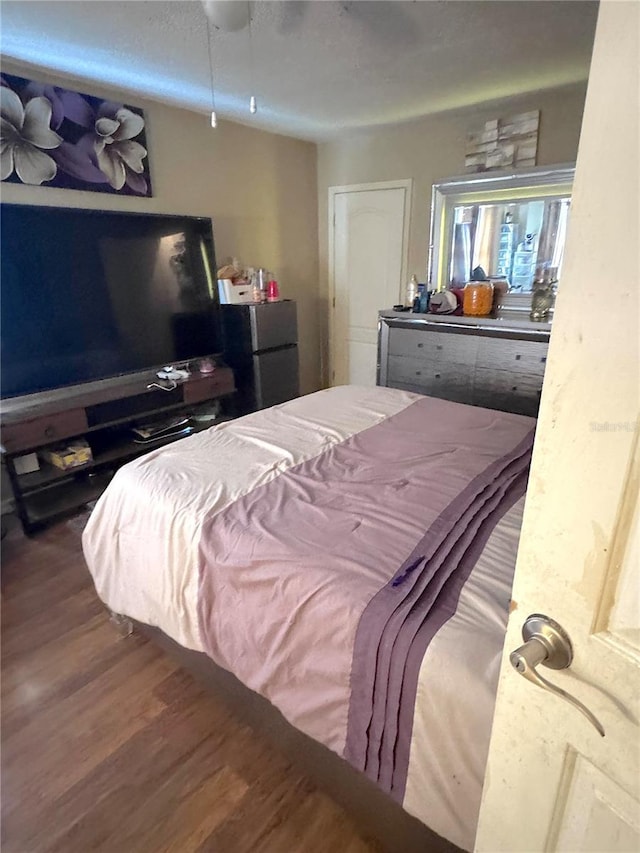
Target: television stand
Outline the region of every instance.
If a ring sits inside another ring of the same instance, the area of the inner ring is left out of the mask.
[[[227,367],[219,366],[211,373],[193,374],[170,390],[146,389],[149,376],[120,378],[120,383],[93,383],[84,390],[76,387],[65,396],[57,393],[34,395],[28,398],[3,401],[0,416],[1,449],[11,483],[17,513],[26,534],[30,535],[53,521],[72,513],[100,496],[119,467],[132,459],[185,437],[184,432],[176,430],[157,435],[152,441],[140,442],[132,429],[133,425],[168,419],[179,414],[187,418],[190,435],[235,416],[233,372]],[[40,457],[43,450],[79,438],[87,440],[94,458],[80,466],[66,469],[59,468]],[[26,473],[17,473],[16,460],[31,453],[38,454],[39,469]],[[220,401],[221,415],[214,420],[194,417],[200,405]]]

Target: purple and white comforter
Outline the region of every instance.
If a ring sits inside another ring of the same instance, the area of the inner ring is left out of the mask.
[[[99,595],[110,609],[157,627],[187,648],[203,651],[276,706],[292,724],[346,758],[434,830],[467,850],[473,846],[535,421],[528,418],[453,403],[386,388],[341,387],[327,390],[221,425],[145,455],[120,469],[95,509],[83,536],[85,556]]]

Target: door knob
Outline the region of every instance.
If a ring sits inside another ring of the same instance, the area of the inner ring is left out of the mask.
[[[573,659],[573,651],[570,639],[566,631],[556,622],[543,614],[532,614],[525,621],[522,632],[525,643],[510,654],[510,663],[523,677],[542,688],[566,700],[580,711],[591,723],[602,737],[606,736],[604,729],[599,721],[585,705],[564,690],[549,682],[536,671],[536,666],[540,664],[555,670],[568,669]]]

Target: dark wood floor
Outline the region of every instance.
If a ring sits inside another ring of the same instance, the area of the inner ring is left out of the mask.
[[[226,853],[364,853],[381,848],[360,836],[343,811],[294,769],[268,742],[237,721],[225,708],[151,642],[139,636],[119,639],[95,593],[83,561],[78,530],[63,522],[32,539],[26,539],[14,525],[2,543],[2,853],[88,853],[139,853],[207,851]]]

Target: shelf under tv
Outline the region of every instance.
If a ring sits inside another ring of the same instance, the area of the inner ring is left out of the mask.
[[[170,392],[160,392],[141,387],[123,386],[124,396],[115,396],[111,382],[102,395],[93,388],[87,390],[87,394],[70,394],[65,408],[59,395],[20,407],[12,401],[0,411],[0,428],[2,435],[2,450],[13,489],[16,510],[26,533],[32,533],[54,520],[78,509],[101,494],[119,466],[131,460],[182,438],[181,434],[161,434],[151,441],[139,444],[130,428],[142,419],[151,420],[179,412],[188,418],[198,405],[215,400],[221,401],[221,414],[210,423],[189,419],[190,435],[234,416],[233,404],[234,382],[231,369],[220,365],[211,375],[194,374]],[[84,438],[92,448],[93,460],[80,466],[64,470],[40,458],[40,470],[18,475],[15,466],[15,458],[73,438]],[[166,398],[166,406],[159,405]]]

